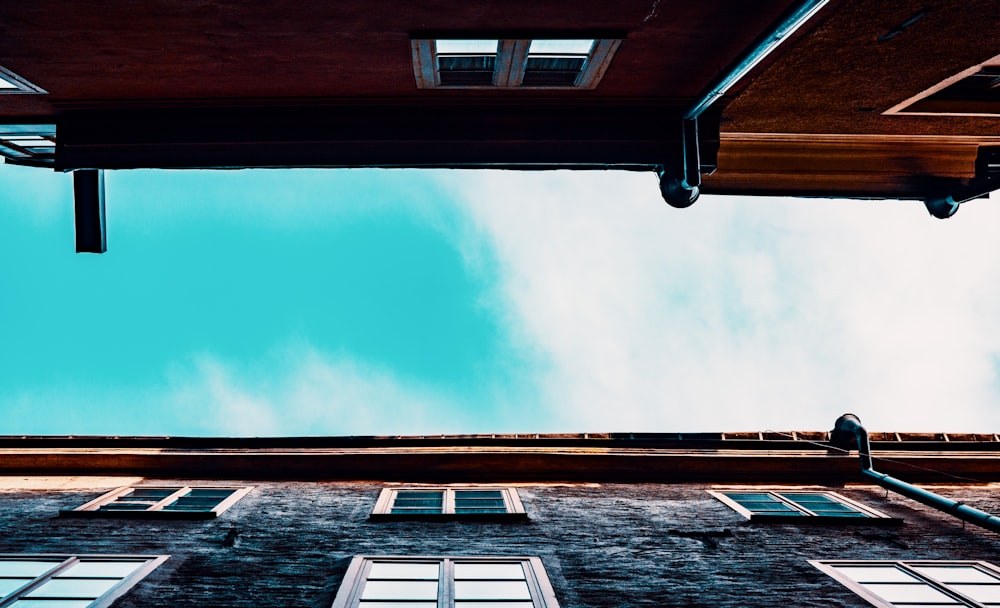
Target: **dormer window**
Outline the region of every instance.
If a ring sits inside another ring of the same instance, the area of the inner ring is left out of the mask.
[[[622,40],[585,38],[569,39],[475,39],[426,38],[410,40],[417,88],[466,89],[592,89],[597,87]]]

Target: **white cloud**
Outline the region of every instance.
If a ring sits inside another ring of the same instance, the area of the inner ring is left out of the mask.
[[[870,428],[890,430],[997,430],[995,354],[1000,350],[1000,257],[996,256],[994,232],[1000,215],[996,202],[973,201],[947,222],[930,218],[918,202],[876,202],[705,197],[689,210],[674,210],[660,201],[653,174],[595,173],[484,173],[448,179],[472,216],[469,259],[477,259],[476,246],[493,247],[500,262],[499,302],[523,347],[539,354],[541,363],[531,380],[541,382],[540,406],[551,409],[559,430],[683,431],[696,430],[826,429],[844,411],[855,411]],[[489,243],[475,243],[484,234]]]
[[[170,375],[173,388],[167,400],[182,412],[199,412],[202,434],[245,436],[351,435],[387,434],[428,434],[460,431],[466,423],[463,410],[448,397],[418,383],[405,381],[382,369],[364,365],[345,357],[331,357],[302,342],[281,347],[254,364],[240,363],[205,354],[174,368]]]

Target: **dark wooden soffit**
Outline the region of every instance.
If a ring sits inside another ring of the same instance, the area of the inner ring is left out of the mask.
[[[681,117],[686,107],[681,103],[652,100],[557,102],[543,99],[512,101],[468,100],[445,104],[403,100],[372,100],[292,107],[261,106],[67,110],[57,120],[56,168],[60,170],[89,169],[282,167],[469,167],[499,165],[521,166],[648,167],[673,161],[681,155]],[[714,166],[718,143],[719,113],[719,109],[703,117],[700,135],[703,164]]]
[[[253,479],[375,480],[438,482],[594,481],[599,482],[750,482],[843,483],[861,480],[858,455],[826,447],[823,442],[805,438],[821,434],[801,434],[799,439],[725,438],[724,434],[640,436],[624,434],[597,435],[394,438],[390,437],[235,439],[183,438],[0,438],[0,475],[134,475],[150,477]],[[913,441],[894,440],[875,434],[873,453],[878,470],[915,482],[984,482],[1000,480],[1000,443],[994,435],[944,436],[915,437]]]

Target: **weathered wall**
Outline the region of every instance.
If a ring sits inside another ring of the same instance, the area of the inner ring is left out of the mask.
[[[50,490],[24,490],[28,483],[0,492],[0,553],[169,553],[172,557],[117,602],[121,608],[155,607],[328,608],[353,554],[415,555],[540,555],[562,607],[701,606],[817,606],[862,607],[868,604],[806,563],[810,559],[981,559],[1000,564],[998,537],[903,499],[870,487],[837,491],[906,521],[898,529],[863,526],[752,524],[704,492],[706,485],[524,485],[518,490],[530,519],[526,522],[368,522],[381,486],[376,483],[257,483],[254,491],[215,521],[179,521],[58,518],[56,513],[102,494],[109,480],[95,480],[90,492],[85,479]],[[990,498],[991,488],[942,489],[941,492],[994,512],[1000,511],[1000,501]],[[233,532],[239,533],[230,547],[224,541]]]

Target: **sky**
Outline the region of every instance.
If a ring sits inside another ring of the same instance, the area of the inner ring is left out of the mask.
[[[918,202],[703,196],[691,209],[676,210],[661,202],[653,173],[370,170],[120,171],[106,173],[108,253],[74,254],[71,175],[0,164],[0,434],[266,436],[537,432],[652,432],[828,430],[841,413],[855,412],[870,430],[1000,432],[1000,197],[969,202],[949,221],[932,219]]]

